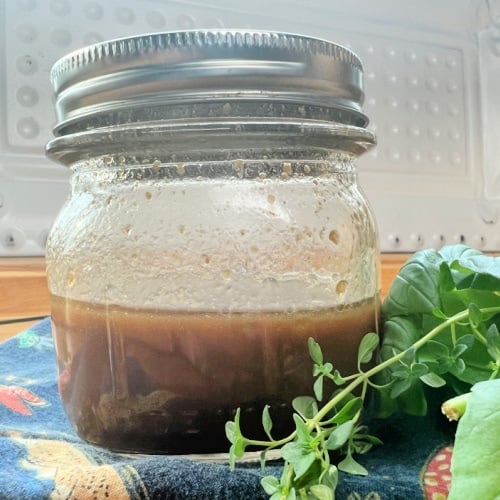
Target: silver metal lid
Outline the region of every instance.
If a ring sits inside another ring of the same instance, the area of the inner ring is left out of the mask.
[[[324,110],[319,114],[332,121],[365,128],[368,121],[361,108],[364,99],[362,66],[358,57],[348,49],[324,40],[288,33],[239,30],[197,30],[149,34],[99,43],[70,53],[55,63],[50,74],[56,97],[57,123],[55,129],[56,135],[97,127],[176,116],[170,112],[162,115],[157,110],[190,104],[224,103],[221,113],[230,113],[231,103],[236,103],[232,116],[264,116],[259,105],[265,103],[290,105],[291,116],[307,115],[307,108]]]

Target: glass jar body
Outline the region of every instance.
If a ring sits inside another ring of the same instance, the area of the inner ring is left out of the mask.
[[[241,407],[243,424],[249,435],[258,436],[263,406],[269,403],[277,437],[289,431],[291,399],[299,395],[312,394],[311,362],[307,349],[307,338],[314,337],[322,346],[326,358],[345,375],[355,371],[357,347],[364,333],[377,330],[378,304],[378,245],[373,217],[355,178],[354,153],[303,148],[251,149],[234,152],[215,148],[211,155],[164,154],[150,147],[147,156],[120,154],[101,155],[73,162],[72,193],[50,232],[47,247],[48,276],[59,373],[59,387],[65,410],[80,436],[90,442],[116,450],[164,453],[192,453],[225,451],[224,423]],[[126,151],[125,142],[113,150]]]

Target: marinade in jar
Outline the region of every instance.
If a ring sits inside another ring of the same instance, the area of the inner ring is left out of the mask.
[[[373,298],[342,308],[288,312],[243,312],[239,313],[195,312],[137,309],[81,302],[52,296],[52,314],[59,367],[59,387],[63,403],[80,436],[89,442],[116,450],[164,453],[194,453],[227,451],[228,443],[224,434],[224,423],[233,417],[237,407],[242,408],[242,426],[248,436],[260,437],[261,410],[269,403],[276,437],[291,430],[291,401],[295,396],[312,394],[312,362],[308,356],[307,339],[312,336],[322,346],[325,358],[344,374],[352,373],[355,369],[357,347],[364,333],[377,330],[378,298]]]

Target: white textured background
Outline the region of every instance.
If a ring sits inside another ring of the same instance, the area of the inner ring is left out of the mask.
[[[365,68],[366,110],[378,139],[378,147],[359,161],[360,180],[374,209],[378,223],[382,251],[407,251],[461,241],[481,249],[500,250],[500,24],[500,0],[351,0],[251,0],[185,0],[0,0],[0,255],[42,255],[47,232],[67,193],[68,171],[44,158],[44,145],[51,137],[54,116],[48,71],[55,60],[69,51],[101,40],[147,32],[192,28],[237,27],[291,31],[320,37],[349,46],[362,58]]]

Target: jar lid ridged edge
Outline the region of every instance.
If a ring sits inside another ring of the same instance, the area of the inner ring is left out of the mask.
[[[350,65],[362,71],[362,63],[358,56],[346,47],[318,38],[282,32],[251,30],[188,30],[173,32],[161,32],[116,39],[97,43],[74,51],[56,61],[51,70],[51,79],[56,91],[61,77],[105,60],[140,56],[141,54],[170,49],[186,49],[206,47],[232,49],[274,49],[295,52],[306,52],[316,55],[323,55]]]
[[[270,116],[271,105],[280,104],[288,107],[283,116],[305,116],[322,118],[332,114],[333,121],[365,127],[369,121],[362,109],[364,99],[362,62],[356,54],[344,46],[315,37],[275,31],[217,29],[213,30],[190,30],[144,34],[101,42],[69,53],[52,66],[51,81],[55,95],[56,118],[55,135],[91,128],[158,119],[168,119],[173,114],[183,113],[198,118],[220,115],[220,104],[228,103],[233,114],[242,111],[240,104],[255,102],[254,110],[246,109],[240,116],[256,117],[267,103],[269,109],[261,116]],[[207,103],[214,104],[208,111],[200,109]]]

